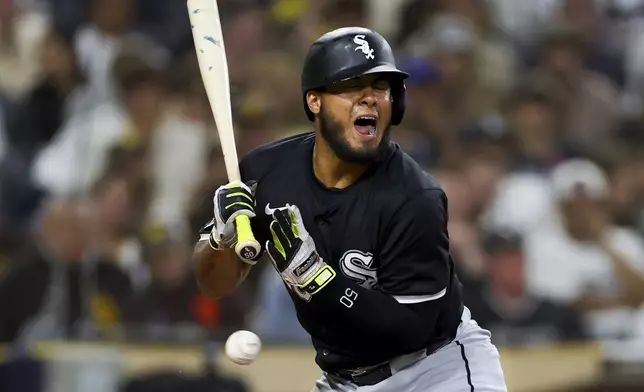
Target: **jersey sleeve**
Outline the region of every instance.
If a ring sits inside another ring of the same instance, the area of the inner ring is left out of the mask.
[[[438,299],[444,296],[448,289],[451,267],[451,258],[449,250],[449,238],[447,230],[447,197],[441,189],[432,189],[423,191],[406,202],[395,212],[389,225],[381,236],[383,244],[379,253],[380,264],[378,270],[378,289],[393,296],[399,303],[412,304]]]

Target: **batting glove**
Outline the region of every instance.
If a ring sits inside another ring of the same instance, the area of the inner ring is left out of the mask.
[[[293,289],[297,290],[302,298],[309,299],[321,290],[336,276],[336,272],[319,256],[313,239],[306,230],[298,206],[287,205],[273,211],[273,220],[270,225],[272,240],[266,241],[266,249],[276,269],[280,274],[283,280]]]
[[[251,218],[255,217],[255,200],[254,196],[256,187],[256,183],[252,182],[245,184],[239,181],[233,181],[225,185],[221,186],[217,189],[213,198],[214,210],[214,224],[209,237],[209,244],[215,249],[223,249],[234,248],[237,242],[237,234],[235,224],[235,218],[240,215],[245,215]]]

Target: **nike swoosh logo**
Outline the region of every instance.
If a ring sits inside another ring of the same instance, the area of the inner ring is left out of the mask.
[[[270,208],[270,203],[266,203],[268,204],[265,207],[265,214],[271,216],[272,216],[275,211],[279,209]]]
[[[265,207],[265,213],[270,216],[272,216],[275,211],[281,210],[285,210],[289,208],[289,204],[287,202],[286,206],[278,208],[270,208],[270,203],[266,203],[268,204]]]

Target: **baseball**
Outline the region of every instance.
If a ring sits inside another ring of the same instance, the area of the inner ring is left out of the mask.
[[[244,330],[239,330],[230,335],[225,344],[225,351],[230,360],[239,365],[247,365],[253,362],[257,357],[261,349],[261,340],[255,333]]]

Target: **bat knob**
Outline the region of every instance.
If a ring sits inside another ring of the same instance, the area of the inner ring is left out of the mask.
[[[257,240],[254,237],[248,216],[241,215],[236,217],[235,222],[236,223],[237,237],[238,241],[235,247],[235,252],[239,258],[253,264],[261,251],[261,246]]]
[[[254,260],[258,255],[260,251],[259,244],[255,241],[247,241],[243,243],[238,243],[235,248],[236,254],[241,258],[248,260]]]

